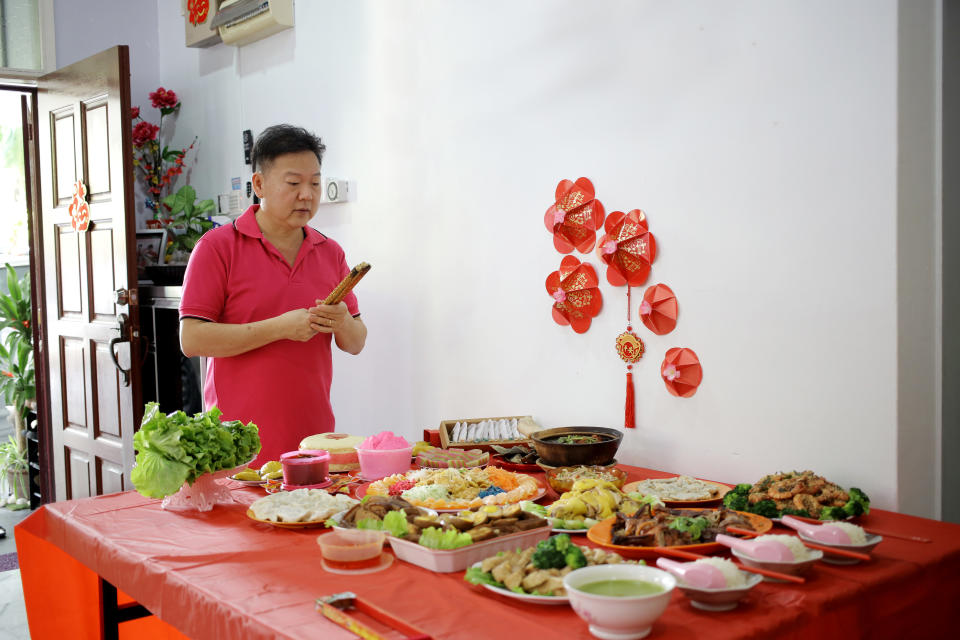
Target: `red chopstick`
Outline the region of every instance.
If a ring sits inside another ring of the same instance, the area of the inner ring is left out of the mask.
[[[921,543],[933,543],[932,539],[918,536],[911,536],[870,528],[862,527],[865,532],[880,536],[901,539]],[[816,524],[823,524],[830,521],[825,521],[799,516],[792,516],[800,520]]]
[[[762,575],[777,579],[801,584],[805,583],[805,579],[798,576],[794,576],[773,571],[747,566],[740,563],[739,568],[745,571]],[[656,551],[665,555],[670,555],[681,558],[694,560],[707,558],[708,556],[681,550],[662,547],[657,547]]]
[[[869,561],[872,558],[867,554],[846,550],[810,542],[798,537],[803,544],[809,548],[825,551],[837,555],[856,559]],[[750,537],[756,537],[763,534],[735,527],[727,527],[727,532]]]

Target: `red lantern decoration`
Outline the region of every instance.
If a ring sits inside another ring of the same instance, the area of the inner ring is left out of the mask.
[[[597,254],[607,266],[606,276],[609,283],[615,286],[638,286],[644,284],[649,276],[651,265],[656,256],[656,243],[653,234],[649,232],[647,220],[643,211],[635,209],[625,214],[619,211],[614,211],[605,219],[604,226],[605,234],[597,245]]]
[[[72,201],[68,208],[68,212],[71,220],[71,225],[74,230],[79,232],[83,232],[87,230],[89,223],[89,206],[85,199],[87,194],[86,188],[82,181],[78,180],[74,185],[74,191]]]
[[[558,252],[568,255],[575,249],[582,253],[588,253],[593,250],[596,242],[596,233],[603,223],[605,213],[602,203],[595,199],[594,187],[589,179],[582,177],[575,182],[563,180],[558,184],[555,193],[555,203],[548,208],[544,216],[545,227],[554,235],[554,245]]]
[[[668,285],[662,284],[657,284],[646,289],[639,310],[641,320],[645,326],[655,334],[664,335],[670,332],[675,328],[677,323],[678,307],[675,295]]]
[[[687,348],[672,348],[667,351],[661,367],[661,375],[668,391],[675,396],[687,398],[695,394],[703,376],[701,364],[695,352]]]
[[[547,291],[554,299],[552,314],[554,319],[558,324],[571,326],[576,333],[584,333],[589,329],[593,318],[600,312],[602,305],[602,296],[598,287],[599,283],[595,269],[589,263],[581,263],[575,256],[565,256],[561,262],[560,268],[549,275],[545,282]]]

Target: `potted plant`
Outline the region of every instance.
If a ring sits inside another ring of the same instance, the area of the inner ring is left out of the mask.
[[[10,508],[22,508],[26,506],[28,478],[25,429],[28,412],[36,407],[36,391],[31,320],[30,286],[28,274],[20,279],[11,265],[6,264],[8,294],[0,294],[0,333],[0,389],[9,408],[14,427],[14,433],[6,443],[0,444],[0,474],[5,475],[13,492]],[[7,499],[0,497],[0,503]]]
[[[194,188],[189,185],[184,185],[175,193],[165,198],[162,202],[169,210],[173,220],[167,227],[169,231],[167,252],[172,263],[185,263],[197,242],[204,233],[214,227],[214,223],[207,217],[216,209],[213,199],[208,199],[197,202],[197,196]]]

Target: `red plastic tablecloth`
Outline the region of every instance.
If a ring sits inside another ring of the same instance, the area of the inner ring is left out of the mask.
[[[16,542],[32,638],[100,638],[98,574],[153,612],[155,617],[120,624],[122,638],[242,638],[246,640],[282,638],[356,638],[314,610],[315,598],[348,589],[437,638],[590,638],[586,625],[569,607],[528,605],[464,583],[463,573],[437,574],[398,560],[383,572],[357,576],[332,575],[321,568],[317,529],[291,530],[253,522],[245,514],[248,504],[264,494],[259,489],[236,487],[234,505],[218,505],[211,512],[186,514],[161,510],[160,502],[129,492],[45,505],[16,527]],[[695,610],[678,590],[654,628],[650,638],[845,638],[944,637],[960,597],[960,526],[873,509],[861,525],[932,538],[930,545],[887,538],[875,549],[873,561],[852,566],[816,565],[804,585],[760,583],[734,611],[711,613]],[[632,480],[673,475],[653,470],[623,466]]]

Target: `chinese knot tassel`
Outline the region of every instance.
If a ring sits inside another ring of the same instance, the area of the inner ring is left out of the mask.
[[[632,377],[632,372],[628,371],[626,375],[626,394],[625,417],[625,428],[635,428],[635,410],[634,389]]]

